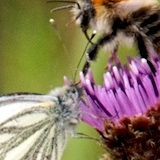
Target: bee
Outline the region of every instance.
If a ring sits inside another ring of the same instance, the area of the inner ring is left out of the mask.
[[[101,35],[97,41],[93,44],[89,48],[87,52],[87,61],[82,71],[86,74],[90,66],[89,62],[96,59],[99,49],[103,47],[108,49],[112,51],[117,50],[117,46],[124,40],[132,39],[137,46],[139,53],[141,57],[147,59],[150,66],[154,71],[154,68],[150,61],[148,60],[151,49],[159,53],[160,51],[160,8],[159,4],[157,0],[78,0],[74,2],[72,1],[68,8],[72,8],[72,10],[76,24],[78,24],[88,38],[87,30],[90,29],[96,30]],[[64,0],[63,2],[69,2]]]

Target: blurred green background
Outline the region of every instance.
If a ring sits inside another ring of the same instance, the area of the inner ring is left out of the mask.
[[[87,42],[87,41],[79,28],[73,23],[71,23],[71,15],[68,10],[57,12],[51,15],[50,11],[54,6],[58,6],[58,4],[46,4],[46,0],[35,0],[37,1],[29,0],[0,0],[0,94],[3,94],[17,92],[26,92],[47,93],[54,87],[63,85],[63,76],[66,75],[72,81],[76,66]],[[89,160],[87,159],[97,160],[101,157],[102,149],[96,141],[76,138],[72,138],[68,144],[64,154],[63,160]],[[96,132],[85,124],[81,123],[78,127],[78,132],[84,133],[89,135],[96,136]],[[54,18],[56,22],[57,30],[49,23],[49,18]]]
[[[71,22],[72,20],[69,10],[65,10],[57,12],[51,14],[50,11],[53,7],[60,5],[51,3],[47,4],[45,0],[35,0],[37,1],[29,0],[0,0],[0,94],[16,92],[26,92],[47,93],[54,87],[63,85],[63,76],[66,75],[71,80],[73,80],[73,76],[75,72],[77,64],[84,50],[87,41],[85,37],[82,33],[79,27],[75,26],[75,24]],[[63,160],[97,160],[102,156],[103,151],[99,144],[96,141],[84,139],[72,138],[66,148],[64,155]],[[96,76],[97,83],[101,83],[102,77],[102,73],[106,64],[107,58],[107,54],[99,54],[99,58],[97,63],[93,63],[93,69],[96,73],[96,68],[98,68],[98,72],[101,76]],[[98,136],[97,133],[86,124],[81,123],[78,127],[78,132],[84,133],[93,136]],[[56,23],[54,27],[49,23],[49,18],[54,18]],[[119,52],[122,57],[131,52],[127,51],[123,53]]]

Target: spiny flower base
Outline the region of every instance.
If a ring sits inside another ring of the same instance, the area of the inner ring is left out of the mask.
[[[107,121],[105,126],[106,130],[105,129],[105,134],[102,135],[103,139],[102,142],[104,146],[107,150],[110,155],[110,156],[106,155],[101,159],[103,160],[160,160],[160,104],[155,107],[149,110],[146,114],[141,116],[137,116],[133,118],[126,117],[121,120],[119,125],[114,125],[111,121]],[[108,158],[111,157],[113,158]]]

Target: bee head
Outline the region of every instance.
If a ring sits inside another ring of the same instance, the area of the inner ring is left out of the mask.
[[[76,23],[76,24],[80,25],[81,28],[85,35],[86,35],[87,39],[89,39],[87,33],[87,31],[90,27],[91,20],[94,18],[95,14],[95,10],[93,6],[93,4],[91,0],[80,0],[76,2],[80,5],[76,5],[73,9],[72,12],[73,12]]]

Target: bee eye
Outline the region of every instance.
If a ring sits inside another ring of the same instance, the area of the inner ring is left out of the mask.
[[[81,25],[81,28],[84,30],[85,27],[86,29],[89,23],[89,18],[87,14],[83,14]]]

